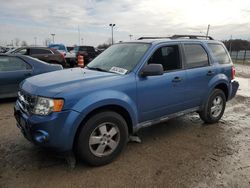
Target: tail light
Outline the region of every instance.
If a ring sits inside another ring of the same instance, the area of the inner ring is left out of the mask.
[[[232,66],[232,79],[236,78],[235,77],[235,72],[236,74],[235,68],[236,67]]]
[[[60,54],[64,61],[66,61],[65,58],[65,57],[64,53],[60,53]]]

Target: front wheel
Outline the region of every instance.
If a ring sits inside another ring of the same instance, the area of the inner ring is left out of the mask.
[[[223,115],[225,109],[226,103],[226,99],[225,95],[223,91],[219,89],[215,89],[210,95],[207,102],[206,103],[201,112],[199,112],[200,118],[206,123],[215,123],[219,121]]]
[[[109,111],[101,112],[91,117],[83,126],[80,132],[77,143],[77,149],[80,159],[81,159],[91,165],[96,166],[104,165],[109,163],[117,157],[121,152],[125,146],[127,142],[128,138],[128,131],[126,122],[122,116],[115,112]]]

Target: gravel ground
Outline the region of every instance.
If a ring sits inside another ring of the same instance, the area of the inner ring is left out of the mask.
[[[0,101],[0,187],[25,187],[23,188],[33,187],[144,187],[243,187],[250,188],[250,99],[248,83],[250,82],[250,70],[248,73],[245,67],[235,66],[238,72],[237,76],[245,77],[240,79],[244,86],[236,97],[228,103],[224,116],[219,123],[211,125],[204,125],[197,114],[191,114],[170,120],[165,123],[144,129],[139,132],[139,135],[142,140],[141,144],[133,143],[129,143],[124,151],[119,158],[112,163],[108,165],[100,167],[89,167],[82,163],[78,163],[75,169],[69,168],[65,160],[56,154],[47,151],[33,145],[26,141],[16,126],[13,116],[13,110],[14,100]]]

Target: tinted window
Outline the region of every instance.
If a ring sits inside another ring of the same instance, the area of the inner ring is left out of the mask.
[[[30,51],[31,55],[35,55],[44,54],[49,54],[53,53],[49,50],[45,49],[30,49]]]
[[[2,58],[0,55],[0,71],[15,71],[26,70],[31,68],[30,65],[29,65],[20,59],[15,57],[6,57],[2,56]]]
[[[202,46],[198,44],[184,44],[185,55],[186,59],[187,68],[192,68],[197,67],[208,66],[209,62],[208,60],[208,56],[206,52]]]
[[[162,47],[156,50],[149,60],[148,59],[148,64],[162,64],[164,71],[167,71],[179,69],[181,68],[181,64],[180,62],[178,46],[176,45],[172,46],[170,46]]]
[[[84,51],[95,52],[94,48],[93,47],[85,46],[80,46],[79,49],[79,51]]]
[[[227,53],[225,49],[222,45],[218,44],[208,44],[208,45],[212,51],[213,54],[217,60],[220,64],[225,64],[230,63],[230,60]]]
[[[50,45],[49,48],[56,49],[57,50],[66,51],[66,49],[64,45],[61,45],[57,44],[59,45],[53,44],[55,45]]]

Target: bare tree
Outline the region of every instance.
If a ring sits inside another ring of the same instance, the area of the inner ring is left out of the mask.
[[[110,45],[111,44],[104,43],[99,45],[96,47],[99,49],[107,49]]]
[[[19,46],[20,39],[19,38],[15,38],[14,41],[15,46]]]
[[[112,44],[112,38],[107,38],[109,39],[105,42],[110,45]],[[113,43],[115,43],[115,39],[113,39]]]
[[[44,42],[45,46],[49,46],[50,42],[51,44],[51,39],[50,38],[46,38]]]
[[[24,39],[21,43],[21,45],[22,47],[27,46],[28,46],[28,44]]]

